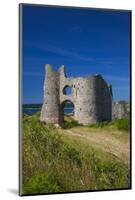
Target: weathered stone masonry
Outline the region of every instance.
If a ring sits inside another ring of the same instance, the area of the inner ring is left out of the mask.
[[[128,102],[124,101],[121,101],[117,102],[112,102],[112,119],[120,119],[125,117],[129,117],[130,115],[130,104]]]
[[[46,74],[44,86],[44,100],[41,112],[40,120],[43,122],[50,123],[58,124],[62,123],[64,119],[64,115],[63,106],[66,101],[71,101],[74,105],[74,119],[78,121],[79,123],[87,125],[87,124],[91,124],[102,121],[110,121],[112,118],[112,90],[111,85],[108,85],[102,77],[101,75],[97,75],[85,77],[69,78],[65,76],[65,69],[62,65],[58,72],[53,71],[51,64],[46,64]],[[64,94],[64,88],[69,85],[72,89],[71,95]]]

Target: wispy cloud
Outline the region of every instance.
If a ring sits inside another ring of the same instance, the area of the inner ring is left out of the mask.
[[[47,45],[43,47],[37,47],[40,49],[44,51],[50,52],[56,54],[67,57],[78,59],[84,61],[90,61],[88,62],[94,61],[94,58],[90,57],[87,57],[72,51],[65,50],[65,49],[49,45],[48,47]]]
[[[99,64],[106,66],[110,66],[115,63],[110,60],[101,60],[100,58],[90,57],[92,56],[87,56],[82,53],[78,53],[72,50],[68,50],[60,47],[49,44],[49,45],[47,44],[43,46],[42,44],[38,45],[34,44],[29,46],[27,43],[27,47],[31,47],[37,49],[38,49],[46,53],[47,52],[52,53],[57,55],[66,57],[72,59],[80,60],[81,61],[94,63]],[[82,51],[83,53],[83,50]]]

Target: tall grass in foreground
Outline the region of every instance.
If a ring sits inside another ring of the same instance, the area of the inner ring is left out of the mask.
[[[129,169],[125,164],[112,154],[106,153],[102,151],[98,151],[93,148],[89,148],[88,151],[84,151],[78,143],[77,148],[75,147],[60,134],[58,129],[51,125],[47,125],[40,123],[39,118],[39,114],[31,116],[23,115],[23,182],[23,194],[53,193],[89,190],[115,189],[118,188],[128,188],[130,185]],[[86,147],[87,150],[87,144]]]

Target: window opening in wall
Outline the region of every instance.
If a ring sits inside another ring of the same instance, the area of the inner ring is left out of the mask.
[[[67,85],[67,87],[66,85],[63,89],[63,94],[67,95],[71,95],[72,91],[72,87]]]

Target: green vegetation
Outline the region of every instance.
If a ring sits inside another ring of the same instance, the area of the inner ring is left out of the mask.
[[[68,137],[65,133],[65,131],[72,130],[72,126],[78,130],[84,128],[78,124],[69,117],[65,117],[65,126],[63,123],[63,128],[60,129],[56,128],[52,125],[47,125],[40,123],[39,118],[39,113],[28,117],[25,113],[23,116],[23,160],[23,181],[23,194],[51,193],[64,192],[78,191],[91,190],[114,189],[119,188],[130,188],[130,171],[127,164],[126,164],[120,159],[111,152],[107,152],[100,149],[89,146],[88,144],[78,139],[72,139]],[[86,127],[89,131],[92,128]]]
[[[110,122],[104,121],[105,122],[100,122],[96,124],[91,125],[88,127],[103,128],[107,127],[112,126],[118,129],[118,130],[129,131],[130,131],[130,119],[128,118],[122,118],[124,119],[120,119],[114,120]]]
[[[65,129],[74,128],[72,127],[78,126],[78,122],[74,120],[71,122],[67,122],[66,120],[63,124],[62,122],[61,126],[64,130]]]
[[[115,121],[116,125],[119,130],[130,131],[130,119],[128,118],[123,118],[125,119],[120,119]]]

